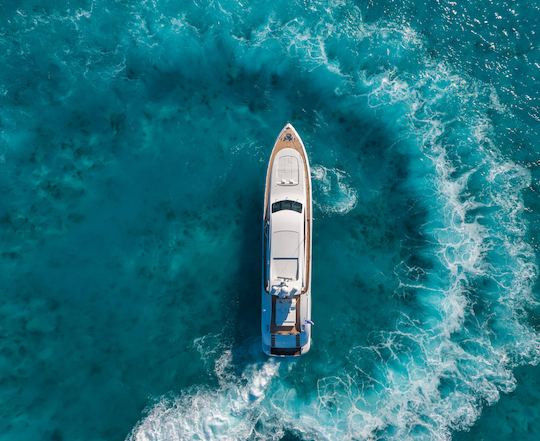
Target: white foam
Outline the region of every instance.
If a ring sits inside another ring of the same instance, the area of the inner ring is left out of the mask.
[[[277,375],[279,364],[272,358],[263,363],[255,363],[247,367],[239,379],[230,371],[232,356],[231,350],[225,350],[215,362],[215,371],[219,384],[219,388],[195,387],[185,392],[175,399],[164,398],[150,410],[127,438],[132,441],[146,441],[203,440],[226,440],[245,439],[254,435],[256,426],[262,412],[260,404],[273,378]]]
[[[352,95],[368,90],[368,103],[379,112],[404,115],[396,124],[417,141],[418,151],[403,151],[412,158],[419,158],[409,178],[425,184],[418,196],[428,212],[428,219],[421,232],[429,239],[435,259],[433,268],[409,268],[418,276],[401,284],[413,290],[417,304],[414,312],[402,318],[395,329],[381,332],[375,345],[352,348],[350,356],[352,362],[366,354],[378,360],[374,372],[354,371],[320,379],[316,396],[302,400],[278,378],[278,364],[271,361],[248,365],[239,379],[230,369],[232,353],[224,349],[215,366],[218,388],[195,387],[173,400],[163,400],[143,419],[130,436],[131,440],[228,439],[278,439],[286,428],[308,439],[397,439],[449,440],[453,430],[469,428],[480,415],[483,403],[495,403],[502,392],[509,392],[516,386],[512,370],[517,364],[537,363],[540,356],[539,336],[521,321],[523,310],[532,303],[532,284],[537,275],[533,251],[525,239],[522,192],[531,180],[526,170],[501,156],[491,139],[491,129],[482,101],[504,113],[492,91],[480,84],[456,74],[448,65],[431,61],[420,37],[409,27],[390,23],[364,24],[359,16],[352,13],[331,35],[351,44],[351,52],[358,42],[374,42],[368,55],[385,45],[396,50],[372,56],[391,66],[381,72],[347,71],[345,64],[334,61],[327,69],[347,78]],[[304,64],[306,72],[328,64],[327,44],[298,19],[281,26],[274,19],[257,34],[257,46],[265,39],[275,39],[277,31],[284,50]],[[315,165],[312,170],[320,210],[329,213],[347,213],[357,204],[357,195],[343,171]],[[471,307],[473,283],[484,278],[494,283],[490,301],[497,306],[488,319],[475,316]],[[467,144],[449,145],[445,135],[451,132],[454,123],[470,134]],[[494,336],[492,324],[504,324],[506,341],[500,343]],[[503,254],[507,262],[498,268],[487,257],[494,251]],[[408,73],[407,66],[412,54],[419,60],[418,72]],[[459,161],[459,153],[474,155],[475,163],[469,166]],[[467,190],[473,179],[480,182],[481,192],[473,194]],[[472,219],[467,216],[473,210],[485,208],[492,210]],[[449,118],[446,109],[455,106],[454,120]],[[328,11],[323,21],[332,21],[332,11]]]
[[[523,240],[526,229],[521,213],[524,208],[520,193],[528,184],[529,180],[526,170],[511,162],[501,159],[489,137],[490,128],[487,120],[472,112],[467,126],[476,142],[468,148],[477,151],[480,162],[467,169],[460,163],[460,172],[448,157],[443,138],[448,129],[440,103],[454,100],[466,112],[469,105],[474,106],[479,93],[484,93],[479,85],[469,83],[445,66],[426,62],[424,75],[414,83],[392,71],[369,77],[359,76],[372,90],[368,98],[371,106],[406,105],[409,110],[407,125],[414,136],[419,137],[422,154],[429,159],[435,172],[432,184],[436,192],[427,196],[439,203],[426,202],[434,222],[443,223],[441,227],[431,228],[428,224],[424,233],[432,236],[435,252],[439,259],[439,270],[447,274],[448,284],[433,290],[429,273],[423,286],[417,286],[419,294],[426,290],[431,294],[417,296],[422,308],[418,315],[428,320],[426,328],[415,326],[412,332],[399,329],[381,334],[381,346],[364,348],[372,353],[391,352],[390,360],[381,356],[380,374],[372,384],[377,384],[377,398],[358,421],[350,418],[359,415],[357,401],[342,393],[337,394],[344,417],[337,420],[346,427],[339,436],[349,439],[360,433],[369,438],[384,427],[392,427],[392,439],[426,438],[431,439],[449,439],[452,430],[469,427],[480,416],[482,400],[492,403],[498,400],[500,391],[509,392],[515,385],[512,369],[516,355],[531,363],[537,362],[539,352],[538,335],[521,324],[517,312],[531,300],[532,284],[537,272],[531,247]],[[455,333],[464,332],[465,318],[471,314],[468,296],[471,281],[478,277],[491,277],[501,284],[499,275],[485,257],[492,250],[491,237],[502,239],[507,256],[512,260],[503,270],[511,275],[512,288],[497,294],[503,308],[498,319],[504,322],[514,341],[503,346],[492,343],[487,321],[484,333],[472,336],[479,353],[466,351],[460,343],[452,338]],[[489,192],[480,201],[466,191],[470,177],[477,173],[483,178],[480,166],[489,170],[485,187]],[[482,207],[495,207],[497,212],[490,227],[478,218],[471,221],[465,218],[470,211]],[[457,388],[442,396],[439,387],[447,379],[457,384]],[[418,349],[416,354],[404,352],[409,347],[398,344],[405,337]],[[371,426],[371,435],[362,432],[368,419],[376,416],[378,422]],[[503,185],[490,185],[499,177]],[[328,421],[321,420],[321,432]],[[332,427],[340,426],[333,420]],[[493,107],[493,95],[489,102]]]
[[[355,208],[358,198],[356,190],[348,183],[349,177],[346,172],[335,168],[327,168],[321,165],[313,165],[311,169],[315,192],[314,202],[316,207],[326,214],[346,214]]]

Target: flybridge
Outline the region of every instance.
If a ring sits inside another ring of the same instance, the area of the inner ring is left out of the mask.
[[[312,202],[309,162],[301,139],[292,125],[288,123],[278,136],[271,154],[267,172],[263,224],[263,266],[261,326],[263,351],[269,355],[278,356],[298,356],[309,351],[311,343],[311,272]]]

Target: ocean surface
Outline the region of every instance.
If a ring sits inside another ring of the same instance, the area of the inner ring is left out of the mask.
[[[0,0],[0,441],[209,440],[540,440],[540,317],[538,280],[540,215],[540,2],[408,0],[330,1],[110,1]],[[260,349],[260,258],[262,206],[267,161],[276,136],[289,120],[304,139],[311,163],[314,192],[313,308],[314,332],[312,351],[298,360],[265,358]]]

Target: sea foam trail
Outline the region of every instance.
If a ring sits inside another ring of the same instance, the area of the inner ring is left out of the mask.
[[[480,92],[445,67],[426,63],[421,80],[416,81],[394,72],[368,76],[361,72],[358,79],[370,87],[369,100],[373,107],[406,106],[404,126],[421,141],[419,145],[421,156],[430,160],[425,167],[415,163],[409,180],[421,182],[420,189],[432,188],[424,202],[430,217],[424,228],[424,234],[432,239],[432,251],[437,258],[421,283],[411,283],[404,274],[402,285],[413,291],[421,310],[401,322],[395,331],[381,333],[380,344],[351,353],[351,357],[365,355],[367,350],[380,358],[379,374],[371,378],[363,374],[349,381],[359,390],[365,390],[366,384],[372,384],[376,397],[373,404],[366,405],[359,397],[341,396],[341,407],[350,409],[342,421],[342,436],[346,438],[365,433],[366,423],[374,428],[366,437],[400,439],[449,439],[452,429],[464,429],[473,424],[480,412],[482,402],[493,403],[499,398],[499,391],[509,392],[516,385],[511,369],[522,362],[537,363],[539,354],[538,335],[521,323],[521,312],[531,300],[532,282],[536,278],[533,250],[524,240],[526,227],[522,219],[523,205],[521,191],[531,183],[527,171],[508,160],[503,160],[490,139],[486,119],[474,112],[467,112],[466,107],[480,97]],[[471,132],[465,143],[452,146],[452,160],[448,152],[447,140],[452,134],[454,121],[447,121],[444,106],[454,105],[464,114],[460,129]],[[366,34],[376,38],[378,31],[421,49],[421,42],[411,29],[403,30],[390,24],[378,29],[367,29]],[[485,315],[475,314],[474,304],[487,298],[495,304]],[[480,281],[494,282],[487,293],[474,286]],[[488,329],[494,324],[504,332],[494,337]],[[469,192],[472,185],[480,187],[475,193]],[[502,269],[498,267],[502,254],[504,258]],[[324,382],[324,390],[335,381]],[[324,430],[321,426],[318,436],[323,437]],[[485,127],[480,134],[477,127]]]
[[[238,62],[249,62],[257,50],[271,60],[272,54],[265,52],[265,43],[277,45],[307,72],[325,68],[336,100],[345,95],[356,96],[359,110],[366,104],[400,128],[409,140],[398,147],[409,160],[406,186],[416,193],[427,214],[421,233],[427,239],[422,252],[429,265],[415,269],[405,261],[397,271],[402,292],[414,299],[414,307],[406,313],[393,330],[381,331],[374,345],[358,344],[348,354],[352,363],[368,356],[376,360],[373,371],[356,370],[320,379],[317,392],[311,399],[297,400],[280,380],[276,363],[248,366],[240,379],[231,376],[216,389],[197,388],[186,392],[177,400],[160,402],[132,433],[131,439],[269,438],[288,430],[307,439],[410,439],[449,440],[453,431],[467,429],[477,420],[483,405],[496,403],[501,392],[509,392],[516,386],[512,370],[519,365],[538,362],[540,351],[539,335],[526,325],[526,311],[534,301],[531,288],[537,276],[533,250],[525,241],[526,227],[522,191],[530,184],[529,172],[501,155],[492,139],[492,129],[486,115],[493,101],[491,89],[455,73],[450,66],[430,60],[421,37],[411,28],[389,22],[366,25],[355,11],[338,16],[339,8],[327,9],[314,29],[297,19],[285,23],[272,20],[253,33],[252,44],[239,40],[234,49]],[[314,166],[314,178],[323,195],[340,180],[325,168]],[[350,61],[338,47],[358,56]],[[253,386],[260,392],[250,399]],[[326,94],[329,87],[320,82]]]
[[[249,365],[239,379],[229,371],[232,354],[230,350],[226,350],[217,360],[215,366],[215,373],[219,383],[219,388],[213,389],[203,387],[191,389],[176,399],[162,399],[132,432],[128,439],[132,441],[179,440],[223,440],[246,439],[254,435],[261,411],[260,403],[264,398],[272,378],[276,376],[280,365],[273,358],[263,363]]]
[[[522,220],[523,204],[520,192],[531,183],[527,171],[508,160],[503,160],[490,139],[486,119],[465,109],[480,96],[480,92],[445,67],[426,64],[421,80],[414,83],[405,75],[402,79],[394,72],[367,77],[362,72],[359,79],[371,87],[369,97],[372,107],[406,106],[405,125],[415,136],[420,135],[420,153],[429,160],[427,168],[415,164],[410,179],[423,183],[417,187],[434,189],[424,202],[430,214],[423,231],[433,241],[432,251],[437,258],[422,283],[410,284],[405,274],[403,284],[413,291],[422,310],[399,323],[398,330],[381,334],[381,343],[368,349],[381,358],[380,374],[373,379],[377,398],[368,419],[361,417],[354,399],[343,397],[351,402],[343,435],[354,437],[378,414],[380,426],[371,433],[373,437],[404,439],[413,438],[448,439],[452,429],[468,428],[478,417],[482,402],[493,403],[499,398],[499,391],[509,392],[516,384],[511,370],[518,363],[538,361],[539,348],[538,335],[521,323],[521,312],[531,301],[532,283],[536,276],[533,251],[523,238],[527,228]],[[450,159],[446,140],[452,134],[454,121],[447,121],[443,107],[454,104],[464,115],[460,129],[471,132],[465,143],[452,146],[454,159]],[[387,26],[379,31],[414,43],[421,50],[421,43],[412,31]],[[473,305],[488,296],[496,304],[486,315],[474,314]],[[479,281],[494,282],[488,293],[474,287]],[[494,337],[487,329],[494,324],[500,326],[501,334]],[[362,391],[364,378],[360,375],[358,389]],[[480,187],[475,193],[469,192],[473,184]],[[504,254],[503,267],[498,267]],[[432,185],[426,185],[426,175]],[[468,161],[459,159],[469,156]]]

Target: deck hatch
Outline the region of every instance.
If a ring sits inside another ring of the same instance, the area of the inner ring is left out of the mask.
[[[288,155],[284,155],[278,158],[277,177],[278,181],[277,181],[279,185],[297,185],[299,181],[299,166],[298,159],[294,156]]]

